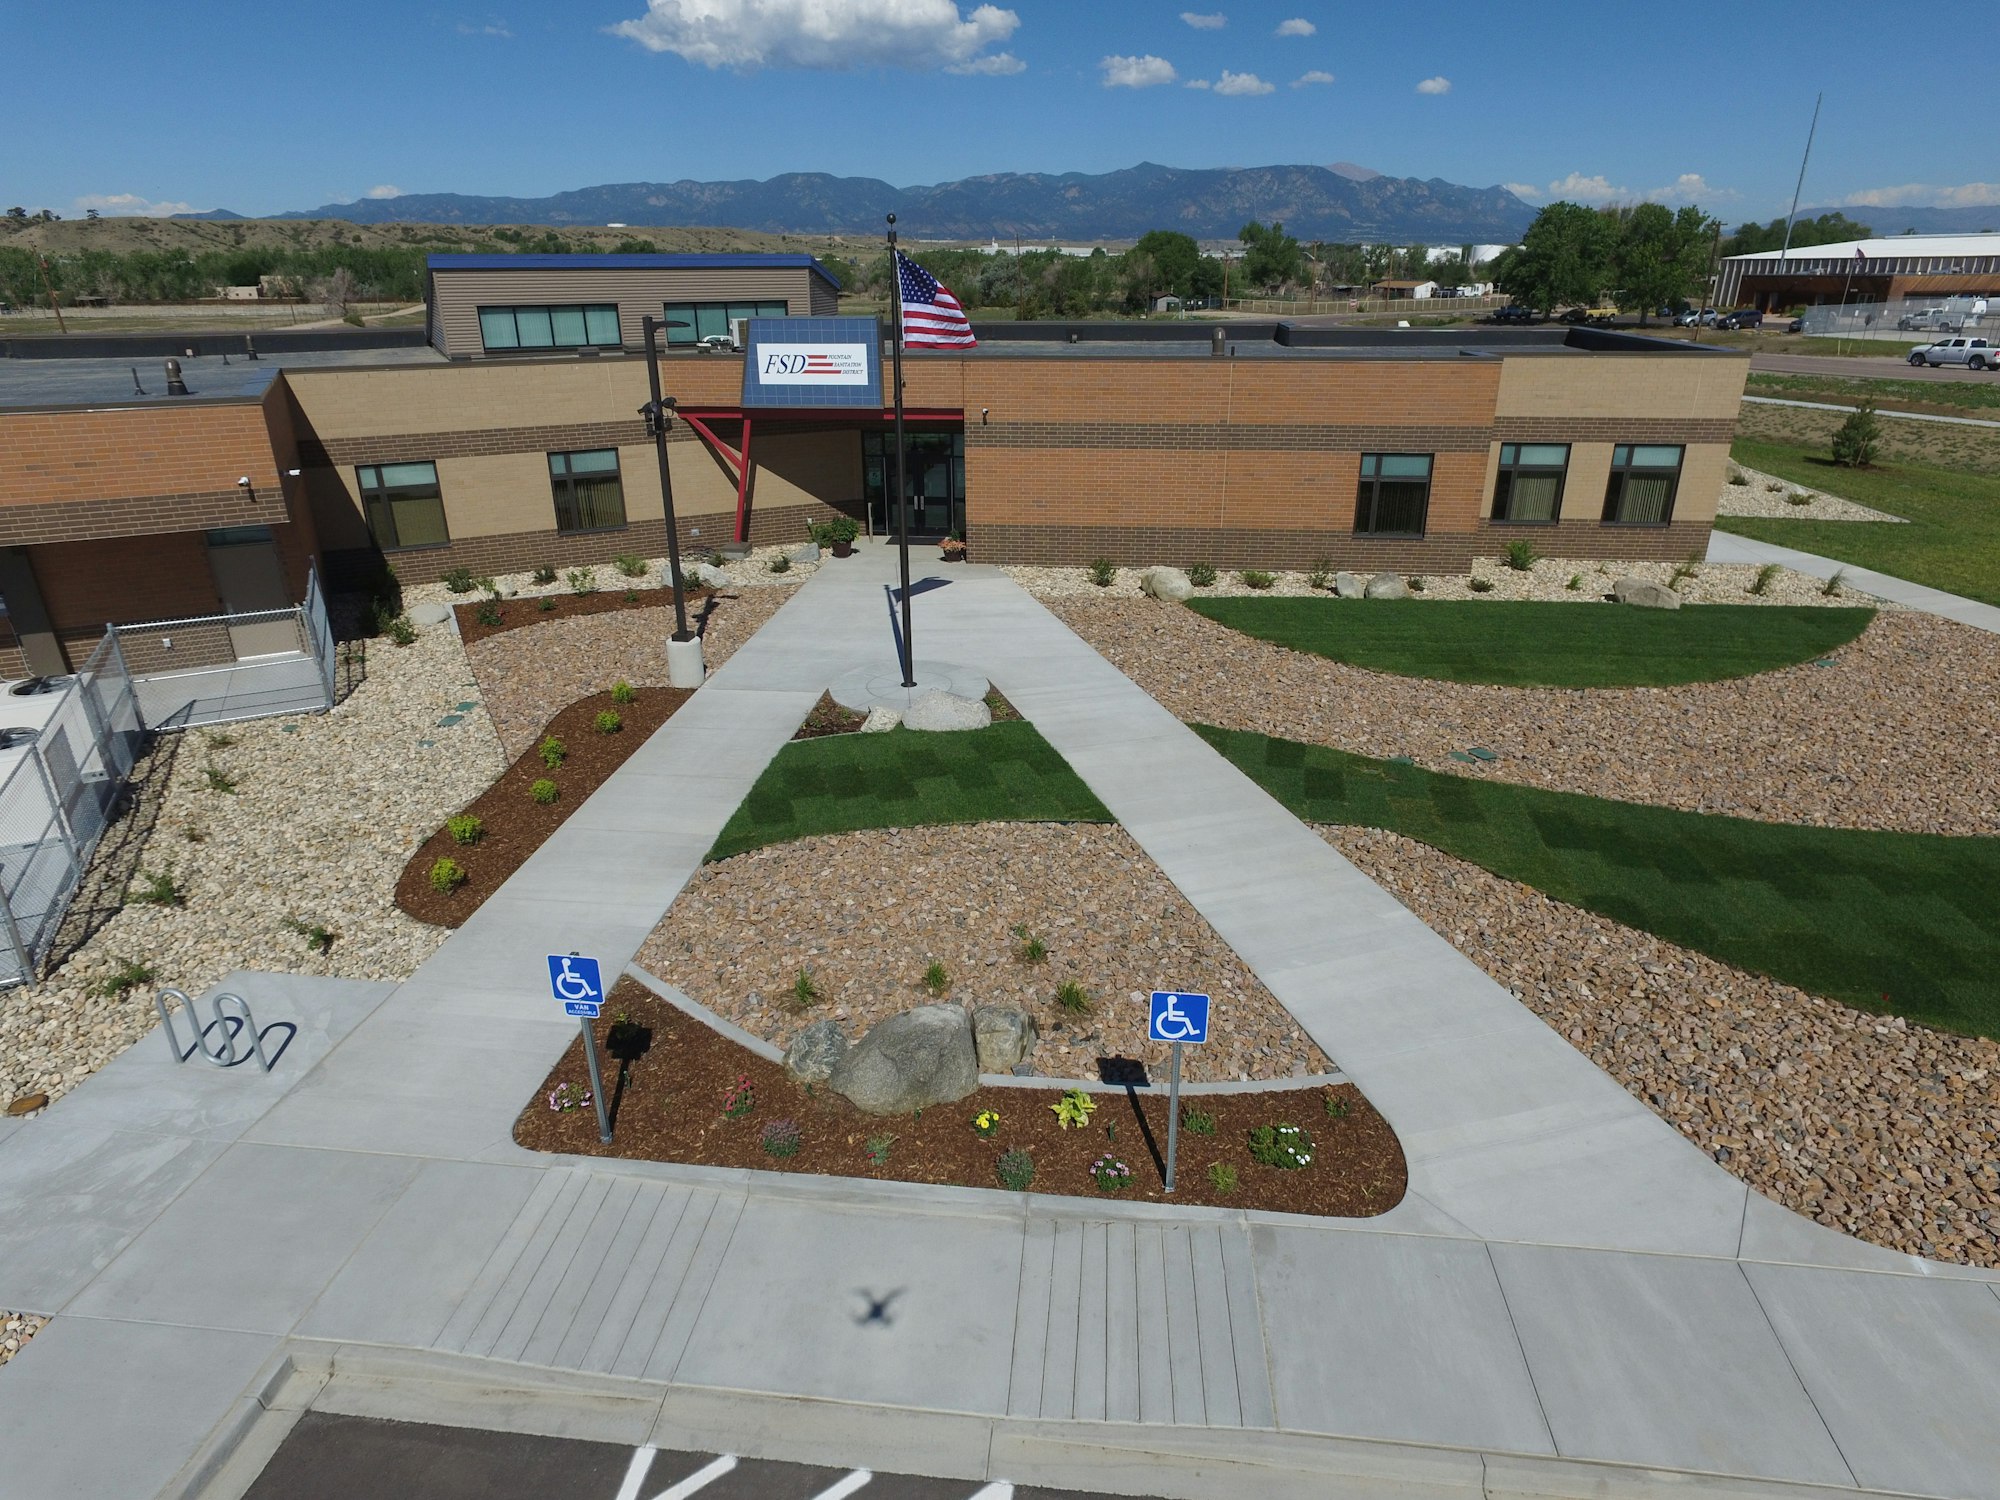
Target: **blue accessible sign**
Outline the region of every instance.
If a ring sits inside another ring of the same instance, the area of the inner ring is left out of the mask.
[[[566,1015],[594,1018],[599,1017],[603,994],[599,962],[595,959],[569,954],[547,956],[551,993],[554,998],[563,1003]]]
[[[1208,1040],[1210,1008],[1210,996],[1204,993],[1155,991],[1150,995],[1149,1038],[1156,1041],[1201,1044]]]

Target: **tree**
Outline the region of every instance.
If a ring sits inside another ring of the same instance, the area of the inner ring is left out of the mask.
[[[27,209],[20,206],[14,206],[6,209],[6,218],[17,221],[25,221],[28,217]]]
[[[94,222],[100,220],[101,216],[100,210],[93,208],[86,209],[86,220]]]
[[[1267,226],[1254,220],[1242,227],[1238,238],[1247,247],[1241,267],[1244,281],[1253,286],[1271,288],[1300,280],[1303,273],[1303,256],[1298,240],[1284,233],[1281,221]]]
[[[330,317],[343,318],[347,315],[350,305],[358,299],[358,290],[353,273],[344,265],[335,268],[316,290],[317,299],[324,304]]]
[[[1789,244],[1795,248],[1871,238],[1874,232],[1870,226],[1850,220],[1839,211],[1831,211],[1814,218],[1802,218],[1794,221]],[[1779,250],[1785,246],[1785,217],[1779,217],[1762,226],[1752,223],[1741,224],[1722,243],[1720,254],[1725,257]]]
[[[1617,231],[1610,220],[1593,209],[1561,200],[1541,209],[1518,248],[1496,261],[1496,281],[1515,300],[1548,312],[1560,304],[1587,304],[1593,301],[1610,278]]]
[[[1860,405],[1844,420],[1833,436],[1831,448],[1834,463],[1845,467],[1858,468],[1872,467],[1880,442],[1881,432],[1873,401],[1864,398]]]
[[[1137,257],[1146,257],[1155,273],[1150,289],[1154,294],[1169,293],[1185,298],[1193,295],[1195,277],[1201,258],[1198,245],[1192,237],[1175,231],[1153,230],[1141,237],[1126,257],[1128,262]]]
[[[1643,203],[1628,211],[1621,226],[1614,264],[1620,307],[1639,310],[1642,327],[1654,308],[1685,302],[1704,284],[1715,223],[1697,207],[1687,206],[1673,212],[1658,203]]]

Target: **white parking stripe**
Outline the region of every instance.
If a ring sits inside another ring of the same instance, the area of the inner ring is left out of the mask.
[[[856,1469],[811,1499],[814,1500],[844,1500],[869,1483],[872,1478],[872,1472],[865,1469]]]
[[[972,1495],[968,1500],[1012,1500],[1013,1487],[1010,1481],[996,1481],[986,1485]]]
[[[648,1473],[657,1450],[652,1445],[643,1445],[636,1449],[615,1500],[639,1500],[640,1490]]]
[[[653,1500],[685,1500],[709,1484],[731,1472],[737,1465],[738,1460],[735,1455],[723,1454],[685,1479],[657,1494]]]

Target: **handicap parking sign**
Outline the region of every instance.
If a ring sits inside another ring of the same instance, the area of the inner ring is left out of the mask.
[[[552,996],[564,1005],[565,1013],[574,1016],[597,1017],[604,997],[598,960],[573,954],[546,956]]]
[[[1204,993],[1155,991],[1150,995],[1149,1038],[1156,1041],[1202,1044],[1208,1040],[1210,1005],[1210,996]]]

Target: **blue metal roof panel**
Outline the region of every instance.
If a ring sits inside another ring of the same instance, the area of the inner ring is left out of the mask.
[[[779,268],[807,268],[837,290],[839,283],[817,258],[806,254],[744,253],[464,254],[434,253],[426,257],[430,271],[609,269],[700,270]]]

